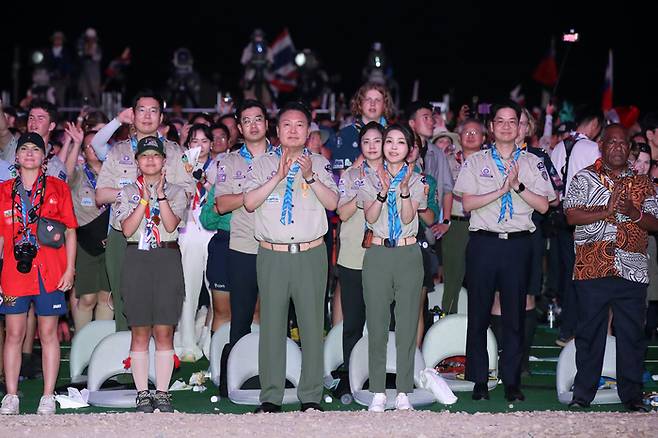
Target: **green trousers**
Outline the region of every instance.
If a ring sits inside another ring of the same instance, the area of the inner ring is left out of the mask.
[[[286,339],[290,298],[294,302],[302,348],[302,360],[301,375],[297,390],[298,399],[303,403],[320,403],[323,392],[323,340],[325,292],[328,270],[326,245],[322,244],[315,248],[294,254],[269,250],[260,247],[257,258],[257,276],[260,300],[259,374],[261,386],[260,401],[281,405],[283,400],[286,376]]]
[[[459,292],[462,286],[465,275],[466,267],[466,248],[469,237],[469,222],[457,221],[452,221],[449,231],[442,238],[443,271],[444,281],[444,289],[441,308],[448,314],[452,314],[457,313],[458,308]]]
[[[396,387],[399,392],[412,393],[414,385],[414,360],[423,276],[423,264],[421,250],[417,244],[393,248],[374,245],[367,250],[364,257],[362,275],[369,346],[369,387],[371,392],[382,393],[386,388],[386,357],[390,316],[390,305],[395,300],[396,365]]]
[[[118,231],[111,227],[107,238],[106,253],[106,266],[113,302],[116,331],[128,331],[129,329],[124,311],[123,301],[120,291],[121,275],[127,242],[122,232]]]

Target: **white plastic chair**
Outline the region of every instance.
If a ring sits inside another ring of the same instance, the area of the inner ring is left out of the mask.
[[[135,406],[136,390],[100,390],[102,384],[111,377],[121,374],[131,374],[131,369],[125,370],[123,362],[130,354],[131,332],[127,331],[122,331],[107,336],[100,341],[92,353],[88,368],[87,388],[90,392],[88,403],[95,406],[131,408]],[[155,384],[155,344],[152,338],[149,344],[149,380]]]
[[[324,376],[330,376],[332,372],[338,368],[344,362],[343,353],[342,336],[343,338],[343,320],[330,330],[324,341]],[[364,324],[363,335],[367,335],[367,328]]]
[[[116,325],[114,320],[100,320],[98,321],[91,321],[75,334],[72,340],[69,360],[70,370],[70,378],[72,383],[80,383],[86,381],[86,376],[82,374],[89,363],[93,350],[102,339],[116,331]]]
[[[242,385],[249,379],[258,375],[259,371],[258,367],[259,353],[258,345],[259,341],[259,332],[246,335],[239,340],[232,349],[228,359],[227,370],[227,386],[229,399],[236,404],[253,405],[259,405],[260,389],[241,389]],[[284,393],[283,404],[298,403],[297,390],[301,373],[302,352],[295,342],[287,337],[286,350],[286,379],[293,384],[296,388],[285,388]]]
[[[436,306],[442,307],[442,301],[444,289],[444,283],[436,283],[433,291],[428,292],[427,297],[428,309],[432,309],[435,305]],[[461,314],[466,315],[468,306],[468,297],[467,290],[462,287],[459,292],[458,307],[457,314]]]
[[[423,342],[422,349],[424,361],[428,367],[434,367],[443,360],[449,357],[466,355],[467,316],[459,314],[453,314],[445,317],[434,323],[427,332]],[[498,349],[496,339],[490,327],[487,331],[487,348],[489,368],[495,370],[495,374],[498,375]],[[446,379],[451,390],[456,392],[461,391],[472,391],[474,383],[469,381],[461,380]],[[488,380],[488,386],[491,391],[497,384],[497,380]]]
[[[220,364],[222,352],[225,344],[229,343],[230,337],[230,321],[221,325],[211,338],[209,359],[210,363],[211,379],[215,385],[219,386],[221,370],[221,364]],[[251,333],[259,332],[259,325],[252,322],[251,329]]]
[[[562,350],[558,359],[556,374],[556,386],[558,398],[561,403],[567,404],[572,400],[573,396],[572,388],[577,370],[575,358],[576,352],[575,340],[571,340]],[[602,375],[616,379],[616,338],[612,336],[607,336],[602,371]],[[621,403],[618,393],[616,388],[614,389],[602,389],[598,390],[591,404],[612,404]]]
[[[364,335],[357,343],[351,352],[349,373],[350,381],[350,387],[354,400],[361,405],[368,406],[372,400],[374,394],[369,390],[364,390],[363,387],[366,381],[369,377],[368,336]],[[420,388],[420,373],[425,367],[425,363],[419,349],[416,349],[414,361],[414,382],[416,387],[408,396],[410,403],[415,407],[425,406],[437,402],[434,396],[430,391]],[[395,332],[389,332],[386,356],[386,373],[396,373],[396,357]],[[387,401],[386,408],[390,409],[394,407],[395,399],[398,392],[394,389],[386,389]]]

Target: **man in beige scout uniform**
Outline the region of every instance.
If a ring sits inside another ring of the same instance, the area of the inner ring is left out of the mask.
[[[259,243],[254,237],[254,214],[245,211],[243,193],[247,176],[255,159],[271,150],[266,137],[268,122],[264,105],[257,100],[245,100],[237,110],[238,127],[245,142],[238,150],[229,153],[220,160],[215,188],[216,208],[218,213],[223,214],[233,212],[231,217],[228,262],[229,283],[231,287],[230,297],[231,321],[229,343],[225,345],[221,355],[220,395],[226,396],[226,366],[230,350],[239,339],[250,332],[258,294],[256,263]]]
[[[118,121],[107,125],[108,129],[117,129],[116,123],[133,123],[136,133],[127,140],[115,144],[110,150],[99,174],[96,191],[96,201],[98,205],[114,203],[118,194],[123,187],[134,182],[138,176],[135,156],[138,140],[148,136],[158,136],[157,129],[162,121],[163,100],[158,96],[149,92],[142,92],[135,97],[132,110],[122,112]],[[106,253],[107,271],[113,298],[117,331],[124,331],[128,329],[123,309],[123,303],[118,293],[121,274],[122,261],[126,246],[126,241],[121,232],[121,227],[115,215],[111,213],[110,223],[111,227],[108,235]],[[194,183],[190,174],[186,172],[182,158],[182,149],[175,143],[163,139],[164,146],[167,157],[165,168],[167,181],[184,187],[187,193],[192,193],[194,189]]]
[[[303,104],[292,102],[280,109],[277,130],[281,143],[281,149],[256,159],[246,181],[244,205],[247,211],[255,212],[255,237],[260,243],[257,259],[257,275],[261,301],[261,324],[259,348],[259,370],[261,386],[260,405],[255,412],[280,412],[284,393],[286,353],[286,326],[290,298],[294,302],[299,324],[302,343],[302,368],[298,391],[302,412],[311,409],[321,410],[323,357],[323,317],[324,295],[327,277],[327,255],[323,237],[328,228],[325,209],[335,210],[338,199],[338,191],[331,173],[331,165],[323,156],[310,154],[304,147],[309,133],[310,113]]]
[[[505,389],[505,396],[508,401],[525,400],[519,387],[523,349],[525,306],[531,248],[530,234],[536,230],[531,218],[533,210],[543,213],[547,211],[549,202],[556,196],[542,162],[539,158],[520,149],[515,143],[518,133],[521,110],[517,104],[510,102],[494,106],[491,126],[494,142],[490,148],[476,153],[469,157],[463,165],[454,188],[455,195],[462,197],[463,210],[470,213],[470,237],[466,252],[468,262],[467,279],[469,297],[468,302],[467,356],[466,379],[475,383],[472,396],[474,400],[488,399],[488,358],[486,346],[486,336],[495,291],[500,291],[503,329],[503,350],[501,360],[501,374]]]

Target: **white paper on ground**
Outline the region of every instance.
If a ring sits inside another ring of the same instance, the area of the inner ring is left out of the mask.
[[[188,385],[182,381],[180,380],[176,380],[171,386],[168,391],[180,391],[191,390],[193,386]]]
[[[445,405],[455,404],[458,399],[454,394],[446,382],[438,373],[434,368],[427,368],[420,372],[420,386],[432,392],[437,401]]]
[[[56,401],[60,404],[60,408],[65,409],[75,409],[89,406],[88,402],[89,396],[89,391],[85,388],[80,391],[76,388],[68,387],[68,395],[56,395],[55,397]]]

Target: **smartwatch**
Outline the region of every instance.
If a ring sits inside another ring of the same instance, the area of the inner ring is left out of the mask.
[[[519,194],[524,191],[526,187],[525,186],[523,183],[519,183],[519,186],[517,190],[514,191],[518,194]]]
[[[449,225],[451,224],[451,220],[447,219],[444,219],[442,222],[442,224]]]

